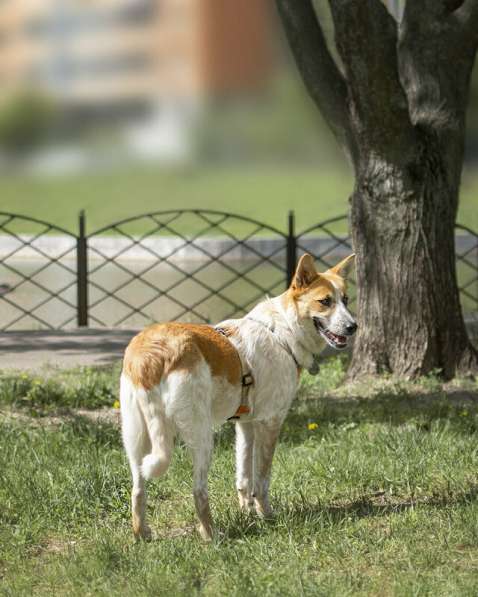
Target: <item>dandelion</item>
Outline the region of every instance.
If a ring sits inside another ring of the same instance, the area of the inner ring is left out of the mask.
[[[464,417],[468,416],[468,412],[466,409],[461,412],[461,416]]]
[[[115,409],[119,409],[120,407],[120,402],[119,400],[115,400],[115,402],[113,404],[113,408]]]
[[[314,422],[308,424],[308,430],[311,431],[312,431],[318,428],[318,424]]]

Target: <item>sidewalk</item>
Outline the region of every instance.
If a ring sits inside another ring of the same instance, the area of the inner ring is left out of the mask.
[[[95,366],[111,364],[115,363],[122,359],[124,350],[129,341],[138,330],[85,329],[85,330],[51,331],[20,331],[4,332],[0,334],[0,369],[7,369],[36,370],[46,365],[52,365],[65,368],[72,368],[80,366]]]

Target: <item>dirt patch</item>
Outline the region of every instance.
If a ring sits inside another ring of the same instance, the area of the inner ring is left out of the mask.
[[[30,554],[35,557],[41,557],[46,555],[67,553],[74,549],[77,544],[77,540],[69,540],[59,537],[53,536],[45,539],[40,544],[33,547]]]
[[[59,426],[65,423],[79,418],[83,418],[95,423],[101,424],[105,423],[120,426],[120,413],[119,409],[109,408],[90,410],[82,408],[70,409],[68,411],[51,415],[34,416],[22,411],[11,409],[0,409],[0,421],[13,421],[34,427],[40,427]]]
[[[91,421],[97,423],[106,423],[116,425],[120,425],[120,410],[113,408],[105,408],[93,410],[83,409],[79,408],[72,411],[75,417],[82,417],[86,418]]]

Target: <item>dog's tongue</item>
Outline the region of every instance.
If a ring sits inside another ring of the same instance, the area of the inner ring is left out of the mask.
[[[344,336],[337,335],[329,331],[328,333],[337,343],[341,343],[341,344],[346,342],[346,337]]]

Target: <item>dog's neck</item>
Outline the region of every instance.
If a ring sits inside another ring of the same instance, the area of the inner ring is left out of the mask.
[[[284,294],[279,296],[265,300],[258,304],[245,318],[253,320],[267,327],[277,338],[279,343],[286,347],[298,365],[312,372],[316,366],[314,354],[318,354],[317,346],[312,346],[304,331],[299,324],[296,314],[287,309],[284,305]]]

